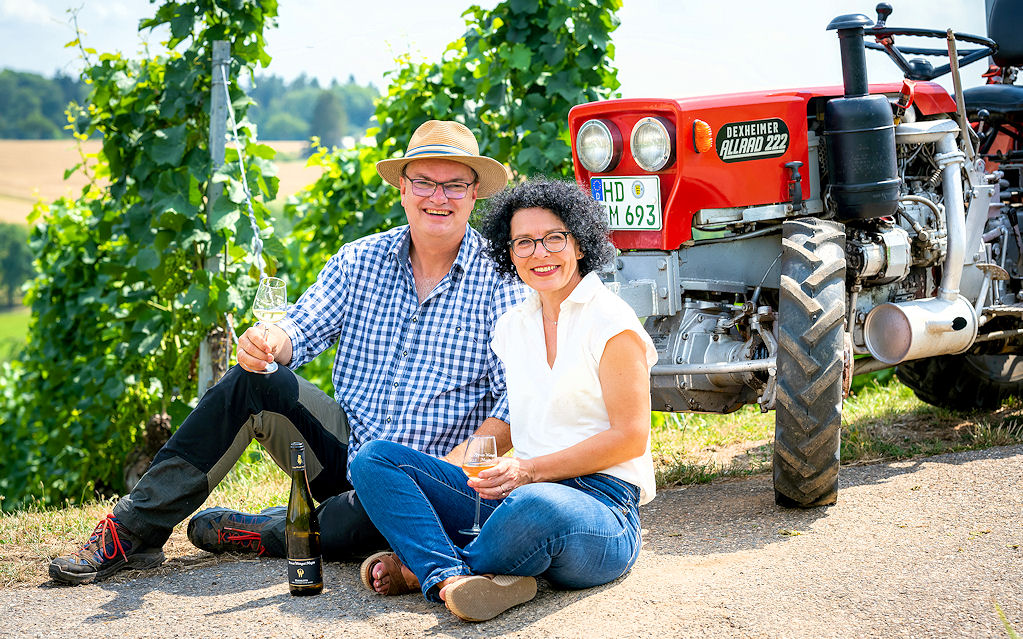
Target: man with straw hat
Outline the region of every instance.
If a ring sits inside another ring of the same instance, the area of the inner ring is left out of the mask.
[[[158,454],[135,488],[118,502],[79,551],[50,562],[49,575],[57,581],[76,585],[103,579],[125,568],[153,568],[164,561],[162,549],[173,527],[199,508],[255,438],[282,468],[288,469],[290,442],[304,441],[311,492],[320,503],[321,545],[325,559],[345,559],[387,547],[359,503],[347,476],[347,465],[365,442],[380,438],[399,442],[457,463],[471,433],[497,435],[500,449],[508,450],[508,412],[503,369],[489,347],[492,323],[524,296],[519,286],[499,277],[482,251],[482,239],[467,223],[477,199],[491,196],[505,187],[509,176],[503,164],[481,154],[471,130],[452,121],[427,121],[414,132],[404,156],[378,162],[379,175],[399,190],[409,224],[346,244],[325,264],[316,281],[266,334],[263,326],[249,328],[239,339],[238,363],[203,398]],[[214,507],[196,514],[188,525],[188,537],[197,547],[214,552],[247,551],[285,557],[284,508],[278,507],[255,515]],[[333,371],[333,399],[291,371],[337,342]],[[281,365],[276,373],[259,374],[271,360]]]

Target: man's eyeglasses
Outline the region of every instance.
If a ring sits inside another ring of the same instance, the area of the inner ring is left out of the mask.
[[[559,252],[565,249],[568,243],[568,237],[571,233],[568,231],[552,231],[540,238],[516,238],[510,242],[511,249],[516,256],[520,258],[527,258],[533,255],[535,251],[537,243],[541,243],[548,252],[555,253]]]
[[[415,179],[404,176],[410,181],[412,191],[416,196],[423,197],[432,197],[436,192],[438,186],[442,188],[444,195],[449,199],[461,199],[465,197],[472,183],[467,183],[459,181],[455,181],[439,183],[431,180],[417,178]]]

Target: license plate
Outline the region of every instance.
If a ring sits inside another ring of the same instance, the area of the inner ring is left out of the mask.
[[[660,200],[659,178],[655,176],[643,176],[641,177],[599,177],[591,178],[591,191],[593,198],[605,206],[608,216],[610,230],[660,230],[662,226],[662,214]]]

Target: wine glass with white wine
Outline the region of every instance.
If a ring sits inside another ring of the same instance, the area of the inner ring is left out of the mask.
[[[486,469],[494,467],[498,460],[495,436],[478,436],[474,435],[469,438],[462,465],[462,469],[470,478],[478,478],[479,472]],[[474,526],[468,529],[458,530],[461,534],[473,536],[478,535],[481,529],[479,521],[480,517],[481,496],[477,490]]]
[[[284,318],[287,306],[286,284],[281,278],[267,276],[261,279],[256,292],[252,307],[253,315],[264,324],[264,342],[268,335],[270,326]],[[263,371],[253,371],[258,373],[267,374],[275,372],[278,368],[277,362],[269,362]]]

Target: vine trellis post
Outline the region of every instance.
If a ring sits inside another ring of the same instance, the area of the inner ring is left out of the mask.
[[[230,44],[225,41],[213,41],[212,46],[212,72],[209,146],[211,158],[211,173],[221,169],[225,163],[228,110],[228,84],[227,71],[230,59]],[[198,370],[198,396],[200,397],[225,374],[229,363],[231,344],[228,333],[231,329],[217,326],[200,344]],[[223,193],[223,182],[210,180],[207,192],[207,220],[211,217],[215,203]],[[205,268],[214,273],[221,268],[220,257],[215,255],[207,258]],[[223,266],[226,271],[227,249],[225,244]]]

